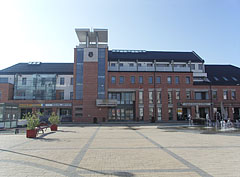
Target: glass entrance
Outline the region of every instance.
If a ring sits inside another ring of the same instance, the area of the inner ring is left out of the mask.
[[[110,109],[109,110],[109,121],[133,121],[134,117],[134,113],[133,108],[112,108]]]

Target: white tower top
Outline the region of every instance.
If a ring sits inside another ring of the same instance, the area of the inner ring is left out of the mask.
[[[108,37],[108,30],[106,29],[94,29],[90,30],[89,28],[76,28],[75,30],[79,40],[80,44],[80,45],[76,47],[83,47],[83,48],[87,47],[94,48],[96,47],[105,48],[107,47]]]

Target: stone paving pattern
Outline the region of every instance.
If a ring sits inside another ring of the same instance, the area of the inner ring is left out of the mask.
[[[0,134],[0,176],[28,177],[37,176],[49,176],[53,177],[62,176],[84,176],[88,177],[97,176],[139,176],[143,177],[162,176],[220,176],[225,177],[236,176],[240,176],[240,136],[229,136],[221,134],[204,134],[173,131],[168,131],[163,129],[159,129],[155,126],[112,126],[108,125],[96,126],[89,126],[61,126],[57,132],[51,132],[48,130],[45,134],[41,134],[35,139],[27,139],[24,134],[12,135]]]

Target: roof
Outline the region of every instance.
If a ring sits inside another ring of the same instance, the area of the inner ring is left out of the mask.
[[[237,67],[232,65],[205,65],[205,70],[207,73],[208,78],[210,81],[212,85],[240,85],[240,68]]]
[[[31,63],[19,63],[2,70],[0,70],[0,75],[3,74],[15,74],[19,73],[24,74],[32,74],[36,73],[49,74],[61,74],[72,75],[73,73],[73,63],[41,63],[33,62]]]
[[[155,60],[161,62],[171,62],[172,60],[178,62],[190,62],[188,61],[195,62],[199,62],[203,63],[204,61],[201,57],[197,55],[194,51],[190,52],[178,52],[158,51],[145,51],[131,50],[133,51],[125,50],[112,50],[108,52],[108,60],[111,61],[118,61],[116,60],[124,61],[134,61],[138,60],[139,61],[151,61]]]

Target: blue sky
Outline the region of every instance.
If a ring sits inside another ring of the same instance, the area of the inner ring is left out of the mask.
[[[2,69],[20,62],[38,61],[45,62],[73,62],[73,48],[79,43],[74,29],[82,27],[105,28],[109,29],[109,49],[130,49],[168,51],[194,51],[204,59],[207,64],[232,64],[240,67],[240,0],[92,0],[88,1],[76,0],[15,0],[7,1],[0,1],[0,21],[1,25],[0,32],[0,69]]]

